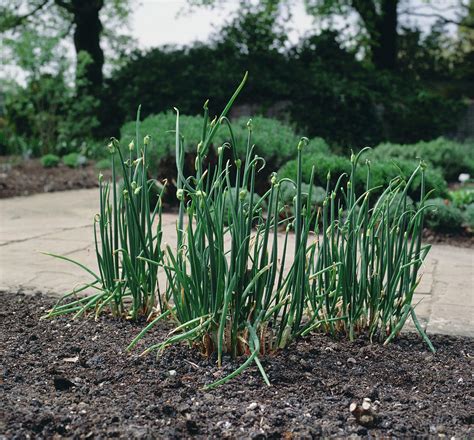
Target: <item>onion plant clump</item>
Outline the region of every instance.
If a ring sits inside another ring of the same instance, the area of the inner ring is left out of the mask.
[[[351,157],[351,172],[345,188],[339,182],[334,189],[327,187],[327,196],[319,213],[315,231],[319,236],[315,246],[310,252],[316,254],[309,259],[313,274],[317,273],[310,284],[308,298],[312,312],[316,315],[315,321],[322,323],[320,327],[332,334],[343,332],[352,340],[362,332],[368,332],[370,339],[377,336],[387,344],[400,332],[410,315],[418,331],[434,352],[433,346],[419,324],[413,303],[413,294],[421,279],[419,271],[431,245],[422,245],[423,216],[427,208],[424,178],[425,166],[422,162],[406,180],[399,176],[391,181],[380,197],[374,200],[370,193],[378,188],[371,186],[370,162],[366,161],[367,171],[366,191],[358,196],[354,190],[357,166],[363,151]],[[410,186],[417,175],[421,175],[420,202],[416,208],[407,194]],[[333,271],[322,270],[332,266]],[[335,322],[335,317],[344,317]]]
[[[235,358],[243,354],[248,358],[231,374],[210,384],[208,388],[224,383],[255,362],[265,381],[270,383],[259,359],[266,353],[286,347],[291,341],[314,330],[347,335],[351,340],[364,331],[387,342],[400,332],[408,317],[412,317],[419,332],[432,348],[431,344],[417,320],[412,302],[415,289],[420,279],[418,272],[430,247],[421,244],[425,196],[422,182],[419,206],[415,209],[406,195],[414,178],[419,175],[424,183],[424,165],[420,165],[407,180],[400,177],[392,181],[376,201],[370,194],[378,188],[371,187],[370,163],[367,162],[367,190],[362,194],[355,194],[354,183],[357,167],[364,150],[351,157],[351,176],[341,176],[335,188],[327,187],[322,211],[311,211],[313,177],[306,192],[302,191],[302,152],[308,140],[303,137],[296,147],[298,166],[295,180],[280,179],[273,173],[268,190],[261,196],[256,195],[256,176],[265,165],[264,159],[253,154],[252,125],[249,120],[245,160],[241,161],[235,153],[235,141],[227,113],[242,85],[219,117],[211,121],[205,104],[202,135],[197,147],[194,175],[184,176],[184,145],[179,128],[179,111],[176,118],[177,197],[179,201],[176,248],[167,246],[160,261],[138,256],[141,260],[164,268],[168,282],[168,309],[154,319],[129,345],[130,350],[155,323],[167,316],[177,324],[167,339],[146,349],[144,353],[163,350],[170,345],[184,341],[200,346],[205,354],[216,354],[218,366],[222,364],[224,354]],[[231,142],[217,147],[217,164],[205,167],[204,161],[219,125],[228,128]],[[293,217],[282,220],[281,189],[283,182],[294,185]],[[224,151],[229,148],[234,158],[224,162]]]
[[[143,316],[149,316],[156,306],[161,307],[162,299],[158,285],[157,266],[137,257],[142,256],[155,262],[160,262],[162,257],[161,240],[161,197],[164,187],[160,188],[155,180],[148,178],[147,151],[151,139],[146,135],[140,148],[134,147],[140,145],[139,131],[137,127],[136,140],[129,143],[127,153],[123,153],[117,140],[112,139],[108,146],[111,157],[112,171],[111,181],[105,181],[100,173],[99,178],[99,193],[100,211],[94,218],[94,233],[95,249],[98,266],[98,273],[76,261],[64,256],[49,254],[57,258],[69,261],[81,267],[93,277],[92,281],[76,288],[61,299],[45,317],[50,317],[70,313],[77,317],[89,311],[94,311],[97,315],[105,309],[110,310],[114,315],[134,319]],[[77,294],[90,289],[96,290],[95,294],[79,298]],[[150,201],[158,190],[158,201],[152,210]],[[116,184],[119,177],[122,181],[121,185]],[[117,155],[120,160],[113,160]]]
[[[147,348],[143,353],[160,352],[170,345],[185,342],[198,347],[207,355],[215,355],[220,367],[226,357],[247,357],[238,369],[208,386],[213,387],[225,382],[255,363],[266,383],[270,383],[261,363],[262,355],[287,347],[290,342],[315,330],[352,339],[363,333],[388,343],[399,333],[410,316],[425,341],[434,350],[416,317],[413,296],[420,279],[419,271],[429,248],[421,243],[425,204],[425,166],[421,163],[410,176],[400,176],[390,181],[379,198],[380,188],[372,186],[370,162],[366,161],[366,190],[356,195],[355,181],[365,149],[351,157],[350,175],[341,175],[334,186],[329,175],[321,209],[312,209],[315,169],[307,186],[302,182],[303,152],[308,141],[303,137],[296,147],[297,171],[293,179],[280,179],[273,173],[267,188],[256,188],[257,177],[265,165],[265,160],[254,153],[250,120],[243,161],[237,154],[236,141],[227,114],[245,82],[245,77],[220,116],[211,120],[205,103],[201,137],[198,141],[193,175],[184,175],[185,143],[180,132],[180,119],[178,110],[175,127],[178,213],[176,246],[162,246],[161,203],[150,209],[149,198],[155,182],[147,177],[148,136],[137,154],[132,147],[125,158],[118,142],[113,140],[110,145],[111,154],[118,155],[123,181],[121,190],[115,183],[115,167],[112,182],[100,182],[100,212],[95,221],[95,240],[99,274],[83,266],[95,279],[72,293],[89,288],[97,289],[97,294],[56,305],[48,316],[74,312],[77,316],[93,309],[96,314],[108,307],[114,314],[134,318],[148,314],[149,322],[127,348],[132,349],[158,321],[169,318],[176,326],[164,340]],[[217,131],[228,130],[230,142],[217,146],[216,163],[210,164],[206,159]],[[411,204],[408,194],[415,178],[421,180],[419,205]],[[157,270],[163,270],[167,280],[166,291],[159,294]],[[293,186],[295,195],[288,210],[284,188]],[[137,121],[137,146],[139,138],[139,115]]]

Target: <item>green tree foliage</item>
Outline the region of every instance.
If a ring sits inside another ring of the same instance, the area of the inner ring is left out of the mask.
[[[399,0],[305,0],[308,12],[316,16],[329,16],[333,15],[346,16],[354,12],[357,15],[360,28],[364,30],[367,37],[367,41],[372,62],[379,69],[385,69],[392,70],[396,67],[397,53],[397,43],[398,35],[397,31],[398,17],[398,8]]]
[[[85,80],[82,84],[84,88],[80,93],[86,93],[98,98],[101,90],[103,78],[104,52],[100,42],[104,36],[110,41],[110,45],[116,48],[116,43],[123,40],[123,35],[118,31],[126,20],[130,11],[129,0],[11,0],[0,5],[0,31],[3,35],[6,48],[10,49],[8,56],[19,60],[19,66],[31,73],[36,69],[35,52],[43,53],[45,48],[49,51],[61,52],[64,48],[64,42],[68,37],[72,37],[77,57],[78,74]],[[80,66],[79,58],[83,52],[88,53],[89,63],[85,66]],[[52,57],[48,52],[49,62]],[[102,22],[106,23],[106,29]],[[43,66],[44,62],[38,64]],[[121,26],[117,25],[122,22]]]
[[[51,151],[62,154],[78,149],[88,140],[97,135],[99,123],[99,106],[102,95],[102,87],[104,56],[101,46],[101,40],[106,39],[109,47],[117,48],[117,43],[124,41],[117,23],[128,16],[128,0],[80,0],[14,0],[0,6],[0,29],[5,57],[12,68],[11,75],[17,75],[20,68],[26,85],[19,83],[14,79],[3,83],[5,94],[5,120],[0,138],[0,150],[5,153],[21,151],[25,154],[41,155]],[[75,70],[71,72],[71,60],[66,57],[71,38],[76,50]]]
[[[474,30],[474,22],[471,18],[474,14],[474,2],[470,0],[460,0],[455,4],[448,5],[438,4],[434,1],[417,2],[410,0],[305,0],[307,11],[321,21],[335,16],[348,20],[355,17],[356,21],[350,25],[359,35],[357,39],[368,51],[373,65],[380,70],[386,69],[394,70],[399,66],[400,49],[403,49],[403,44],[400,40],[403,35],[400,31],[403,27],[404,19],[409,18],[416,26],[406,27],[402,31],[418,31],[417,19],[422,17],[436,19],[439,26],[450,24],[456,25],[461,29]],[[420,7],[425,8],[420,11]],[[350,36],[354,40],[354,35]]]
[[[197,114],[207,97],[216,108],[223,106],[224,91],[236,83],[241,72],[248,70],[250,74],[248,87],[239,98],[239,104],[249,104],[252,114],[268,114],[277,103],[282,105],[277,115],[290,117],[302,133],[314,137],[322,137],[332,144],[357,148],[389,140],[395,142],[410,143],[423,139],[428,140],[453,131],[464,108],[458,97],[451,99],[426,89],[423,83],[415,78],[409,80],[389,72],[383,73],[375,71],[339,42],[336,32],[328,31],[308,37],[293,48],[276,43],[279,49],[270,49],[265,58],[263,47],[254,53],[246,43],[239,49],[227,36],[242,33],[240,18],[234,29],[223,32],[221,41],[217,40],[210,47],[201,44],[182,49],[167,48],[135,53],[123,68],[114,72],[108,84],[107,114],[111,117],[107,124],[109,133],[116,131],[123,122],[134,119],[137,106],[142,103],[142,114],[146,116],[168,110],[176,105],[176,96],[182,96],[180,110],[186,114]],[[270,33],[271,29],[265,21],[264,31]],[[279,42],[279,38],[268,38],[267,42]],[[248,36],[241,41],[248,41]]]
[[[472,0],[464,11],[463,25],[456,36],[444,32],[443,23],[438,24],[431,33],[422,33],[414,27],[407,28],[397,25],[397,69],[378,68],[370,48],[377,33],[364,28],[360,38],[347,39],[347,35],[330,24],[329,17],[359,14],[362,28],[365,22],[358,8],[375,8],[375,21],[380,20],[390,3],[397,4],[397,15],[404,13],[396,0],[307,0],[308,9],[324,21],[326,30],[307,36],[295,45],[290,44],[282,15],[283,6],[292,4],[275,0],[241,1],[239,13],[214,35],[209,43],[178,48],[170,46],[132,54],[121,58],[99,95],[97,84],[101,82],[102,62],[96,51],[85,46],[77,54],[76,68],[71,72],[71,62],[63,56],[67,42],[71,43],[79,25],[78,13],[98,15],[100,32],[90,32],[94,48],[112,48],[116,59],[123,49],[122,21],[126,19],[130,8],[127,0],[14,0],[1,7],[0,27],[9,61],[26,71],[26,85],[6,88],[6,119],[1,121],[0,146],[3,152],[15,149],[40,154],[52,151],[62,154],[79,149],[85,139],[118,135],[121,125],[135,118],[136,107],[141,104],[143,117],[168,111],[178,104],[182,113],[192,115],[200,112],[204,101],[209,98],[213,108],[223,108],[227,91],[233,88],[244,71],[250,71],[249,83],[237,103],[243,106],[237,114],[273,116],[292,123],[300,133],[326,139],[332,147],[343,149],[377,145],[381,142],[412,143],[454,133],[464,108],[463,99],[472,95],[474,73],[472,55]],[[215,4],[213,0],[192,0],[193,4]],[[413,4],[407,0],[403,5]]]

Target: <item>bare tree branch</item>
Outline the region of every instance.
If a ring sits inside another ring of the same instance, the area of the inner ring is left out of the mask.
[[[72,4],[69,3],[63,0],[54,0],[57,5],[63,8],[69,12],[73,12],[73,8]]]
[[[50,0],[45,0],[39,4],[32,10],[24,15],[14,16],[7,17],[0,25],[0,32],[4,32],[8,30],[12,30],[22,24],[31,17],[44,8],[48,4]]]
[[[452,24],[470,29],[474,29],[474,23],[471,23],[460,20],[451,19],[437,13],[425,13],[410,11],[401,11],[400,14],[412,16],[432,18],[436,18],[444,23],[448,24]]]

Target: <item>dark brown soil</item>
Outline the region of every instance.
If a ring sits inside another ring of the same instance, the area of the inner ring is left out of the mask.
[[[61,191],[75,189],[98,187],[98,176],[99,172],[92,162],[85,166],[74,168],[70,168],[61,163],[57,167],[49,168],[44,168],[38,159],[32,159],[24,161],[17,161],[4,159],[0,165],[0,198],[4,198],[29,195],[39,193]],[[105,176],[111,174],[108,170],[102,172]]]
[[[371,437],[394,438],[419,436],[468,438],[474,435],[473,396],[473,373],[474,339],[437,336],[432,341],[439,351],[433,356],[416,335],[406,335],[388,347],[360,340],[355,342],[335,341],[323,335],[314,335],[275,355],[264,357],[262,361],[272,383],[270,388],[264,384],[256,368],[251,368],[230,382],[212,391],[203,391],[202,387],[239,365],[226,359],[222,371],[217,368],[213,359],[208,359],[185,345],[168,348],[158,360],[152,355],[141,358],[124,353],[124,348],[143,325],[102,317],[97,322],[62,318],[51,321],[38,321],[52,300],[39,294],[32,296],[2,292],[0,296],[0,351],[2,355],[0,422],[0,438],[190,438],[258,438]],[[349,410],[351,403],[361,404],[368,397],[376,408],[364,422],[358,413],[359,422]],[[166,323],[150,334],[140,348],[165,337]]]
[[[452,233],[443,233],[432,231],[428,229],[423,230],[424,242],[435,244],[446,244],[459,247],[470,248],[474,248],[474,233],[465,230],[460,232]]]

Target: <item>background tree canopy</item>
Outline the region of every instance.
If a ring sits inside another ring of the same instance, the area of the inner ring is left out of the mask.
[[[165,111],[177,105],[184,114],[198,114],[207,98],[217,113],[245,70],[250,72],[250,80],[239,101],[235,116],[252,113],[275,117],[292,125],[301,133],[324,138],[334,149],[357,148],[385,141],[404,143],[432,139],[442,135],[455,135],[467,103],[472,99],[474,68],[473,51],[474,1],[460,1],[451,5],[455,13],[447,15],[437,2],[432,2],[431,14],[439,20],[428,33],[406,18],[422,15],[415,0],[305,0],[306,11],[316,19],[315,31],[295,43],[290,43],[285,16],[291,14],[293,3],[289,0],[241,1],[239,13],[213,34],[207,43],[198,43],[185,47],[159,47],[146,51],[134,49],[134,42],[127,34],[127,22],[133,5],[127,0],[14,0],[1,7],[0,29],[9,64],[23,70],[25,82],[4,81],[4,115],[0,121],[0,148],[4,153],[21,151],[29,154],[64,153],[81,149],[88,154],[95,155],[95,142],[111,135],[118,135],[122,125],[135,117],[136,108],[141,104],[143,117]],[[190,5],[196,7],[219,7],[219,0],[191,0]],[[71,70],[71,60],[65,55],[72,46],[77,57]]]

